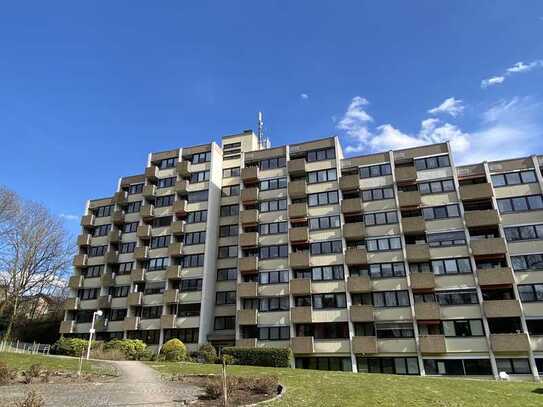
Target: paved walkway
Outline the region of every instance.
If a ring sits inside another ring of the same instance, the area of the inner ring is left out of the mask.
[[[201,390],[197,387],[191,385],[162,381],[158,372],[138,361],[121,361],[112,362],[119,371],[120,377],[110,382],[105,383],[61,384],[9,385],[0,387],[0,406],[8,405],[11,401],[24,398],[28,391],[33,388],[44,398],[46,406],[87,407],[110,406],[139,406],[146,407],[153,406],[162,407],[185,406],[187,401],[196,399]]]

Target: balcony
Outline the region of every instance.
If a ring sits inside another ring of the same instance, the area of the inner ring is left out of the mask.
[[[444,335],[420,335],[419,340],[420,350],[422,354],[439,354],[447,352],[445,339]]]
[[[341,212],[345,215],[349,215],[358,214],[362,213],[362,202],[360,198],[348,198],[350,199],[345,199],[341,201]]]
[[[486,210],[467,211],[463,214],[468,228],[486,227],[495,226],[499,225],[499,217],[497,211],[493,209]]]
[[[305,179],[301,179],[303,180],[298,180],[289,182],[288,185],[288,195],[289,195],[291,199],[301,199],[306,197],[307,193],[307,185]]]
[[[293,353],[298,354],[306,354],[313,353],[314,349],[314,337],[292,337],[291,340],[291,348]]]
[[[172,257],[181,257],[183,254],[183,242],[172,242],[168,247],[168,255]]]
[[[403,191],[399,191],[398,194],[399,206],[403,208],[406,207],[417,207],[421,205],[421,196],[419,192],[417,191],[409,191],[405,192]]]
[[[258,233],[256,232],[244,232],[246,233],[241,233],[239,237],[239,243],[240,247],[245,248],[254,248],[258,246]]]
[[[123,205],[127,203],[127,199],[128,195],[127,191],[118,191],[120,192],[116,192],[113,197],[113,203],[119,205]]]
[[[345,256],[345,263],[349,266],[355,266],[368,264],[367,253],[365,248],[351,247],[346,249]]]
[[[116,225],[121,225],[124,223],[125,219],[124,211],[122,210],[115,210],[112,215],[112,223]]]
[[[142,195],[147,199],[151,200],[155,198],[156,196],[156,186],[154,185],[145,185],[143,188]]]
[[[91,242],[91,235],[88,233],[82,233],[84,234],[80,234],[77,238],[77,245],[83,247],[90,246]]]
[[[352,322],[370,322],[374,321],[374,310],[373,306],[369,305],[352,305],[350,309],[350,314]]]
[[[180,178],[189,178],[190,176],[190,165],[189,161],[181,161],[176,164],[177,173],[182,177]]]
[[[113,244],[117,244],[121,242],[121,231],[118,229],[113,229],[115,230],[111,230],[108,234],[108,238],[109,242]]]
[[[297,228],[292,228],[288,230],[289,241],[292,243],[307,243],[309,240],[309,231],[307,227],[295,227]]]
[[[500,238],[490,238],[484,239],[470,240],[470,245],[474,256],[487,256],[502,255],[506,253],[506,247],[505,242],[503,238],[499,237]]]
[[[288,207],[288,215],[290,219],[306,219],[308,215],[307,203],[293,203],[295,204],[290,204]]]
[[[140,322],[140,318],[138,317],[128,317],[124,319],[124,325],[123,330],[128,331],[137,330],[139,327]]]
[[[516,300],[485,300],[483,303],[483,307],[485,315],[488,318],[513,317],[521,317],[521,312],[520,303]]]
[[[104,288],[108,288],[114,285],[115,283],[115,278],[112,272],[105,272],[101,277],[101,284]]]
[[[257,325],[257,310],[255,309],[243,309],[237,311],[237,317],[239,326],[240,325]]]
[[[425,222],[422,216],[414,216],[416,217],[412,217],[402,218],[401,222],[402,228],[404,234],[420,234],[425,232],[426,228]]]
[[[245,188],[241,190],[241,202],[245,205],[254,204],[258,201],[259,189],[258,187],[251,187],[249,188]]]
[[[94,228],[95,216],[91,214],[82,216],[80,224],[83,228],[89,229],[88,228]]]
[[[415,182],[417,178],[417,173],[416,168],[412,165],[408,166],[404,166],[396,167],[395,170],[395,178],[396,182],[401,183],[411,182]]]
[[[185,231],[185,223],[186,222],[182,221],[177,220],[179,221],[174,221],[171,225],[171,231],[172,235],[176,236],[183,235]]]
[[[179,290],[177,289],[168,289],[164,291],[164,303],[175,303],[179,302]]]
[[[76,290],[82,287],[83,285],[83,276],[81,275],[74,275],[70,277],[68,283],[68,287],[71,289]]]
[[[154,205],[150,204],[149,204],[142,206],[140,210],[140,215],[145,222],[150,221],[153,219],[154,215]]]
[[[307,279],[305,278],[303,279],[292,279],[290,282],[290,294],[295,295],[310,295],[311,293],[311,279]]]
[[[154,165],[151,165],[145,169],[145,178],[151,181],[151,182],[155,182],[158,178],[158,167]]]
[[[428,244],[406,244],[406,254],[408,262],[424,262],[430,260],[430,252]]]
[[[241,179],[243,183],[247,183],[249,184],[258,182],[259,173],[259,169],[256,165],[251,167],[245,167],[241,169]]]
[[[136,247],[134,253],[134,258],[139,261],[141,261],[145,260],[149,258],[149,247],[147,246],[138,246],[140,247]]]
[[[183,199],[179,199],[175,201],[172,209],[176,216],[181,217],[185,216],[187,213],[187,204],[188,206],[187,200]]]
[[[506,285],[509,286],[514,283],[514,277],[512,272],[510,268],[506,267],[495,267],[497,268],[483,269],[478,269],[477,271],[479,283],[480,287],[489,286],[502,286]]]
[[[352,339],[352,349],[353,353],[358,354],[373,354],[378,353],[377,344],[377,338],[374,336],[354,336]]]
[[[243,338],[245,339],[240,339],[236,340],[236,347],[247,348],[255,348],[257,345],[257,338]]]
[[[490,334],[491,347],[494,352],[499,353],[527,353],[530,349],[530,342],[526,333],[511,333],[509,334]]]
[[[182,277],[182,266],[178,265],[171,265],[167,267],[166,274],[166,278],[169,279],[181,279]]]
[[[258,296],[257,283],[255,282],[242,282],[238,284],[237,289],[238,296],[241,298],[254,298]]]
[[[135,282],[144,282],[145,280],[145,269],[141,267],[137,267],[132,269],[130,275],[132,281]]]
[[[415,320],[426,320],[430,321],[435,320],[440,320],[441,316],[439,303],[435,302],[428,302],[424,303],[415,303],[414,307],[415,311]]]
[[[294,176],[302,176],[307,172],[306,167],[306,163],[305,158],[297,158],[299,159],[290,160],[287,165],[288,167],[288,171],[289,175]]]
[[[247,257],[244,257],[239,259],[239,270],[241,274],[249,274],[256,273],[258,269],[258,260],[256,256],[251,256]]]
[[[61,321],[59,332],[62,334],[66,334],[73,333],[74,331],[75,325],[75,321],[71,320]]]
[[[112,296],[110,295],[103,295],[98,298],[98,308],[102,309],[111,307]]]
[[[79,255],[75,255],[73,261],[73,266],[76,267],[80,268],[81,267],[86,267],[88,263],[88,258],[87,254],[77,254]]]
[[[371,282],[368,276],[349,276],[347,284],[348,291],[352,293],[363,293],[371,291]]]
[[[291,319],[293,323],[311,323],[312,321],[312,308],[309,306],[303,306],[301,307],[295,307],[291,309]]]
[[[170,329],[175,328],[176,320],[177,316],[174,314],[168,314],[164,315],[161,315],[160,321],[160,325],[161,329]]]
[[[69,311],[79,310],[79,305],[80,301],[78,297],[69,297],[71,298],[67,298],[64,304],[64,310]]]
[[[175,191],[178,195],[182,196],[186,196],[188,193],[189,181],[185,179],[181,179],[183,180],[178,180],[175,185]]]
[[[475,200],[489,199],[493,197],[492,189],[490,183],[482,183],[478,184],[473,184],[460,186],[460,196],[462,201]]]
[[[349,191],[355,191],[359,189],[360,183],[359,185],[360,179],[358,174],[355,175],[345,175],[340,177],[339,182],[339,186],[340,190],[344,192]]]
[[[435,283],[435,275],[431,272],[415,272],[410,274],[411,288],[417,291],[429,291],[435,289],[436,284]]]
[[[240,213],[240,221],[243,227],[244,226],[253,226],[257,224],[258,222],[258,210],[254,209],[249,209],[251,210],[242,210]]]
[[[132,292],[128,294],[127,301],[127,305],[130,306],[141,306],[143,303],[143,293],[141,292]]]
[[[365,226],[362,222],[358,222],[354,223],[346,223],[343,227],[343,235],[346,240],[361,240],[366,237],[366,233]]]
[[[293,252],[289,254],[289,264],[290,268],[295,269],[306,269],[310,267],[310,257],[309,253],[303,252]]]
[[[136,236],[140,239],[145,240],[149,240],[151,237],[151,226],[149,225],[139,225],[137,228]]]

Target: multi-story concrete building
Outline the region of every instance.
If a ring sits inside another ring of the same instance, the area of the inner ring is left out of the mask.
[[[455,167],[447,144],[439,144],[344,159],[338,139],[334,137],[261,150],[256,136],[250,131],[222,138],[222,147],[215,143],[150,154],[143,174],[121,178],[113,197],[88,201],[78,242],[79,248],[69,285],[72,291],[60,331],[67,335],[88,335],[93,312],[101,308],[106,316],[97,322],[97,339],[118,337],[139,338],[157,347],[169,338],[178,337],[192,350],[203,344],[293,348],[296,367],[336,370],[431,375],[497,375],[501,372],[537,377],[543,370],[543,213],[541,156]]]

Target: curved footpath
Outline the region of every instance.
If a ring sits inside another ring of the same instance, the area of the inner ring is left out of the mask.
[[[46,406],[94,407],[101,406],[141,406],[145,407],[154,406],[160,407],[183,406],[189,401],[196,399],[201,390],[195,386],[173,382],[166,382],[161,380],[160,374],[140,361],[107,361],[116,367],[120,376],[112,381],[101,383],[96,382],[81,384],[58,384],[12,385],[0,387],[0,405],[7,405],[12,401],[24,398],[32,387],[44,398]]]

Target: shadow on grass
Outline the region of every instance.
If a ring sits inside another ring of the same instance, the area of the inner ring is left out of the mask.
[[[537,388],[533,390],[532,389],[532,393],[539,394],[543,394],[543,388]]]

